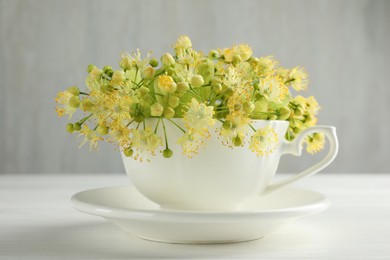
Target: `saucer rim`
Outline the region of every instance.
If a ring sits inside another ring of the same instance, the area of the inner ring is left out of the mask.
[[[137,189],[132,185],[122,185],[118,186],[112,186],[89,189],[75,193],[71,198],[71,202],[76,209],[82,212],[93,215],[109,218],[132,219],[158,218],[160,220],[171,221],[178,218],[183,221],[209,222],[213,220],[220,222],[223,221],[242,220],[242,218],[280,217],[280,213],[285,218],[291,218],[314,214],[326,210],[330,205],[329,199],[322,193],[308,189],[287,187],[285,189],[309,192],[318,196],[319,198],[317,201],[299,206],[275,209],[257,210],[223,211],[194,211],[158,208],[154,209],[129,209],[121,208],[99,205],[100,204],[86,202],[80,198],[81,195],[90,192],[95,192],[101,190],[121,188],[128,188]]]

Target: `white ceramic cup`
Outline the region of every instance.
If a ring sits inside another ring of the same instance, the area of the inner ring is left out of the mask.
[[[159,154],[151,158],[151,162],[138,162],[121,154],[127,174],[136,188],[146,197],[160,205],[163,209],[217,211],[226,211],[239,210],[241,205],[250,200],[281,188],[298,180],[316,173],[323,169],[333,161],[338,151],[338,142],[335,127],[327,126],[317,126],[306,129],[292,142],[286,141],[284,137],[289,125],[288,121],[266,120],[255,120],[251,123],[256,129],[268,126],[273,127],[278,136],[279,142],[277,147],[271,155],[259,157],[247,147],[249,146],[229,148],[223,145],[218,137],[217,133],[213,133],[205,149],[201,149],[198,155],[188,158],[182,154],[182,148],[175,142],[183,133],[174,125],[165,120],[169,144],[174,153],[172,157],[168,159]],[[284,180],[274,183],[273,180],[280,158],[284,154],[291,154],[300,156],[302,151],[302,144],[306,136],[316,132],[321,132],[326,136],[329,142],[329,152],[322,160],[304,171]],[[156,121],[149,119],[147,123],[154,127]],[[181,119],[173,119],[177,124],[182,125]],[[216,123],[216,129],[221,125]]]

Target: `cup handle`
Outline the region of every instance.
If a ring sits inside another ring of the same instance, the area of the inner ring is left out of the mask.
[[[305,177],[311,176],[320,171],[330,164],[335,158],[338,152],[338,140],[336,134],[336,128],[331,126],[315,126],[306,129],[300,133],[295,140],[291,141],[291,142],[284,140],[281,145],[281,155],[286,154],[292,154],[297,156],[301,156],[303,146],[303,142],[306,136],[317,132],[321,132],[326,136],[329,141],[329,151],[327,155],[319,162],[305,170],[293,176],[283,180],[273,183],[269,184],[264,191],[264,193],[268,193],[276,190],[286,186],[299,180]]]

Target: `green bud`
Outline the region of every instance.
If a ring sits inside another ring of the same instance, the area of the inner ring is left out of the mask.
[[[291,113],[291,110],[287,107],[282,107],[279,111],[279,119],[281,120],[285,120],[290,117]]]
[[[175,61],[171,54],[167,53],[165,53],[161,58],[162,63],[165,67],[169,67],[174,65],[175,63]]]
[[[236,136],[235,138],[234,136],[233,142],[235,146],[241,146],[243,143],[242,139],[238,136]]]
[[[253,102],[248,101],[243,104],[243,109],[246,113],[250,114],[255,108],[255,106]]]
[[[89,64],[87,68],[87,72],[89,73],[93,70],[92,69],[96,67],[95,65],[91,64]]]
[[[112,77],[113,74],[113,70],[111,66],[105,66],[104,68],[103,66],[103,71],[107,76]]]
[[[234,92],[232,88],[228,87],[225,92],[225,95],[228,97],[232,96]]]
[[[66,129],[67,132],[72,133],[74,132],[74,127],[72,123],[68,123],[70,124],[67,124]]]
[[[163,157],[165,158],[169,158],[173,155],[173,151],[171,149],[167,148],[164,150],[163,151]]]
[[[177,90],[176,88],[177,93],[181,96],[185,94],[189,89],[189,84],[186,82],[181,82],[177,83]]]
[[[304,114],[304,110],[300,107],[298,107],[294,112],[295,115],[300,116]]]
[[[175,111],[172,107],[168,107],[164,109],[164,117],[166,118],[170,118],[174,117],[175,113]]]
[[[295,127],[292,129],[295,134],[299,134],[301,131],[299,128]]]
[[[180,98],[176,96],[170,95],[168,101],[169,106],[173,108],[175,108],[179,106],[180,102]]]
[[[127,148],[123,150],[124,155],[127,157],[131,157],[132,156],[134,152],[133,149],[129,148]]]
[[[80,105],[80,100],[78,96],[72,96],[69,100],[69,105],[74,108],[78,108]]]
[[[214,59],[218,58],[219,54],[220,53],[216,50],[211,50],[208,55],[209,58]]]
[[[213,84],[211,85],[213,90],[217,93],[221,93],[223,89],[221,84],[215,83],[217,84]]]
[[[232,62],[233,64],[237,64],[242,62],[242,59],[240,55],[234,55],[233,58]]]
[[[81,129],[81,124],[77,122],[73,124],[73,127],[74,131],[80,131]]]
[[[97,133],[101,135],[106,135],[108,132],[109,128],[107,126],[103,126],[99,125],[96,130]]]
[[[200,75],[196,75],[194,76],[193,76],[191,80],[191,84],[193,88],[197,88],[203,86],[204,84],[204,80],[202,76]]]
[[[133,64],[133,63],[130,57],[126,55],[122,57],[119,63],[119,66],[124,70],[130,70],[132,68]]]
[[[142,78],[147,79],[145,80],[150,80],[154,77],[155,71],[153,67],[149,66],[145,68],[141,73]]]
[[[162,105],[158,103],[154,103],[150,108],[151,114],[153,116],[159,117],[160,116],[163,114],[164,109]]]
[[[154,58],[152,58],[149,62],[149,64],[153,67],[157,67],[158,65],[158,61]]]
[[[78,96],[80,93],[79,89],[77,88],[79,87],[73,86],[71,88],[70,86],[67,90],[67,92],[68,92],[76,96]]]
[[[93,103],[87,98],[86,98],[82,100],[80,106],[81,104],[81,109],[84,111],[90,111],[93,106]]]
[[[216,84],[222,84],[222,80],[219,78],[215,77],[211,79],[211,85]]]
[[[142,114],[138,114],[134,116],[134,118],[135,122],[139,123],[143,122],[145,118],[144,117]]]
[[[138,91],[139,92],[141,96],[143,96],[147,95],[150,91],[150,89],[144,86],[143,86],[139,88]]]
[[[224,124],[222,125],[224,129],[228,129],[227,130],[232,128],[233,126],[232,122],[228,120],[226,120],[222,123]]]

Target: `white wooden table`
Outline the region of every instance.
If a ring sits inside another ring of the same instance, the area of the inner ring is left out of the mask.
[[[130,183],[125,174],[109,175],[0,175],[0,259],[174,259],[273,259],[390,259],[390,174],[333,174],[321,173],[302,181],[296,186],[308,188],[324,193],[332,202],[331,207],[323,213],[300,219],[285,226],[273,233],[259,240],[244,243],[220,245],[184,245],[166,244],[146,241],[130,236],[101,218],[84,214],[73,209],[69,199],[76,192],[87,189],[106,186],[124,185]]]

